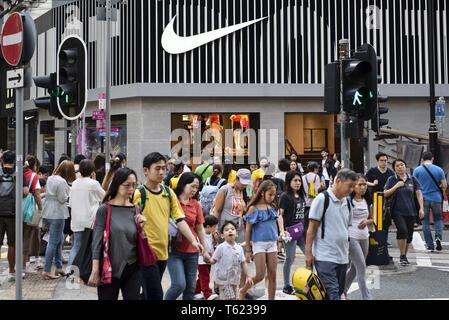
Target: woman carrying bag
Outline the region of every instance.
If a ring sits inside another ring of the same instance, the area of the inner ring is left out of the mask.
[[[139,264],[139,238],[146,220],[140,213],[138,208],[128,201],[137,187],[137,176],[135,172],[127,167],[118,170],[114,176],[108,192],[103,201],[103,205],[98,209],[93,231],[92,246],[92,271],[88,282],[88,286],[96,286],[99,300],[118,300],[120,290],[124,300],[140,300],[140,294],[141,280]],[[103,260],[102,266],[99,261]]]
[[[397,240],[400,251],[400,265],[408,265],[410,264],[406,256],[408,251],[409,245],[412,242],[414,229],[414,224],[418,215],[420,219],[424,218],[422,189],[418,180],[414,177],[407,174],[407,168],[404,160],[398,159],[393,162],[393,168],[396,174],[389,177],[385,185],[385,189],[384,194],[385,198],[395,196],[394,206],[391,208],[393,221],[394,221],[397,228]]]

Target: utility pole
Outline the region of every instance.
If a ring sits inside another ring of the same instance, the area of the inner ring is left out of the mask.
[[[341,94],[340,99],[341,108],[340,115],[340,119],[341,127],[340,125],[341,135],[341,153],[342,167],[346,168],[350,168],[349,155],[349,140],[346,136],[346,132],[345,127],[346,123],[349,122],[349,115],[344,111],[343,104],[344,99],[343,92],[343,75],[344,71],[343,64],[343,60],[350,58],[350,47],[348,39],[343,39],[339,41],[339,50],[340,56],[339,54],[340,66],[340,89]]]
[[[429,148],[433,155],[435,159],[435,164],[439,166],[439,158],[438,135],[438,129],[436,125],[436,114],[435,109],[436,105],[435,84],[435,17],[435,9],[434,0],[428,0],[427,2],[428,6],[427,10],[428,16],[428,41],[429,63],[429,73],[430,95],[429,99],[430,107],[430,125],[428,133],[429,133]]]
[[[105,167],[107,172],[110,168],[110,153],[111,135],[110,137],[111,129],[111,99],[110,95],[111,77],[110,78],[111,70],[111,45],[110,41],[111,37],[111,17],[112,5],[111,0],[106,0],[106,18],[107,24],[106,29],[106,149],[105,147],[106,154],[105,156],[106,160]]]

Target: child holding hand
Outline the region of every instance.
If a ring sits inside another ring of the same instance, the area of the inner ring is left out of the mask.
[[[242,271],[245,275],[247,280],[245,285],[250,287],[253,285],[248,266],[246,262],[242,247],[234,242],[238,235],[237,230],[237,226],[231,221],[225,221],[220,231],[221,237],[225,241],[217,247],[212,257],[208,262],[211,264],[216,264],[214,277],[215,283],[219,285],[220,300],[236,300],[238,297],[238,288]]]

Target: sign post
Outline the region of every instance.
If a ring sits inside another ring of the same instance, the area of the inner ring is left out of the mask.
[[[440,135],[443,136],[444,134],[445,114],[446,114],[445,109],[445,101],[444,97],[440,97],[435,106],[435,112],[436,122],[438,129]]]
[[[24,93],[24,86],[29,85],[25,82],[24,69],[22,68],[11,70],[7,72],[7,89],[16,88],[16,181],[16,195],[15,210],[16,218],[15,224],[16,234],[15,241],[16,259],[15,264],[16,300],[22,300],[23,247],[23,214],[22,210],[23,190],[23,152],[24,122],[23,115]],[[26,65],[31,59],[34,53],[37,35],[35,25],[33,19],[27,14],[13,13],[5,22],[1,35],[1,50],[6,62],[12,67],[16,67]]]

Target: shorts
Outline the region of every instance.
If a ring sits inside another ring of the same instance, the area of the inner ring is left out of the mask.
[[[397,229],[397,240],[402,240],[406,239],[407,243],[411,243],[413,238],[414,229],[414,225],[416,220],[416,216],[403,216],[395,214],[393,216],[393,220]]]
[[[238,298],[238,286],[236,285],[219,285],[219,296],[221,300],[233,300]]]
[[[4,237],[6,232],[7,238],[7,244],[10,248],[15,246],[15,216],[10,216],[12,217],[0,217],[0,235],[1,245],[3,245]]]
[[[277,245],[277,241],[269,241],[263,242],[265,241],[260,241],[258,242],[253,242],[252,245],[253,255],[255,255],[258,253],[267,253],[278,252]]]

